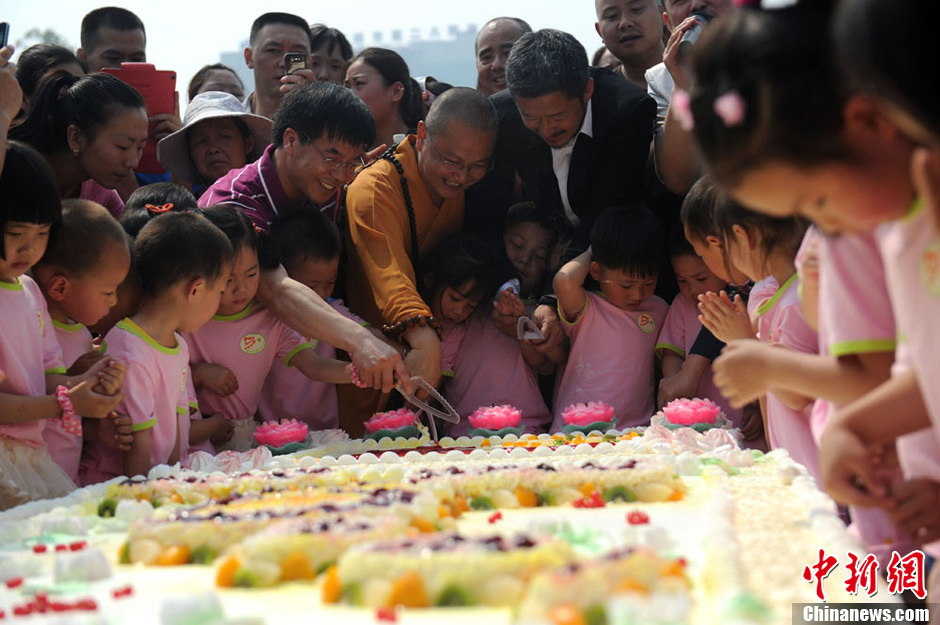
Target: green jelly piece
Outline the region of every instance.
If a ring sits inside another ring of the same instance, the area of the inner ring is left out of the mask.
[[[245,588],[255,588],[260,586],[260,581],[255,573],[246,569],[242,568],[237,570],[233,578],[233,583],[234,587]]]
[[[603,495],[605,502],[611,502],[620,501],[629,503],[637,500],[635,494],[626,487],[622,486],[615,486],[604,491]]]
[[[436,605],[440,607],[450,607],[473,606],[474,602],[470,595],[465,589],[457,585],[453,584],[444,588],[438,597]]]
[[[495,508],[495,504],[491,498],[486,496],[479,496],[473,498],[470,503],[470,508],[474,510],[491,510]]]
[[[316,574],[319,575],[324,573],[332,566],[336,564],[336,561],[328,561],[319,565],[315,570]]]
[[[207,546],[200,546],[191,552],[191,562],[195,564],[210,564],[217,558],[217,553],[211,548]]]
[[[153,508],[156,509],[160,508],[162,506],[162,502],[161,502],[155,498],[150,500],[150,502]]]
[[[114,499],[108,498],[102,501],[98,506],[97,513],[99,517],[107,518],[111,518],[115,516],[117,505],[117,503]]]
[[[360,606],[364,604],[362,590],[360,585],[356,583],[351,583],[342,587],[341,596],[345,602],[354,605]]]
[[[119,556],[119,564],[131,564],[130,555],[130,542],[125,542],[122,546]]]
[[[608,625],[608,620],[606,610],[603,604],[596,604],[586,609],[584,613],[584,617],[587,625]]]
[[[552,507],[557,506],[557,499],[555,495],[552,491],[545,491],[537,494],[537,507]]]
[[[739,470],[729,464],[725,461],[717,458],[700,458],[700,464],[704,466],[714,465],[720,468],[730,475],[734,476],[739,474]]]

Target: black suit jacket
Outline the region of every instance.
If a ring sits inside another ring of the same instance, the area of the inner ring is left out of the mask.
[[[656,107],[654,101],[641,89],[617,74],[603,68],[591,68],[595,88],[591,101],[592,110],[593,138],[579,133],[572,155],[568,177],[568,195],[570,206],[582,222],[573,234],[570,249],[581,252],[588,247],[591,228],[598,214],[607,207],[641,202],[644,196],[645,168],[655,121]],[[495,169],[467,192],[466,227],[469,232],[494,241],[501,235],[507,210],[514,201],[529,200],[566,221],[557,180],[553,170],[551,148],[534,132],[526,128],[509,92],[505,90],[491,97],[498,115],[499,129],[493,157]],[[516,188],[517,174],[522,187]]]

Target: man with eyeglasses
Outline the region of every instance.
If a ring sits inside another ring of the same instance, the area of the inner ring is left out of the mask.
[[[441,345],[431,311],[419,294],[417,269],[421,258],[448,236],[462,230],[464,214],[464,193],[489,171],[496,130],[495,110],[485,95],[469,88],[455,88],[445,92],[434,101],[424,122],[419,122],[416,134],[407,136],[399,145],[361,173],[349,187],[346,198],[348,229],[346,237],[349,260],[348,291],[350,307],[373,325],[385,327],[411,348],[404,360],[409,371],[436,386],[441,378]]]
[[[215,182],[199,199],[199,206],[230,204],[237,206],[259,229],[267,231],[278,214],[301,210],[322,211],[334,218],[342,189],[355,177],[357,169],[362,167],[365,148],[374,141],[375,128],[369,109],[348,90],[331,83],[311,84],[295,89],[286,95],[274,119],[271,144],[257,162],[233,170]],[[312,290],[289,278],[282,266],[264,268],[258,295],[259,300],[289,326],[304,335],[327,343],[350,354],[365,383],[389,393],[397,378],[410,391],[410,382],[399,353],[357,324],[340,315]]]

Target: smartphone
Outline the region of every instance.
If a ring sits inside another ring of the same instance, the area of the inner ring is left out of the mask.
[[[5,22],[0,22],[0,48],[6,46],[8,42],[9,28],[9,23]]]
[[[304,53],[289,52],[284,55],[284,60],[285,74],[289,75],[299,69],[303,69],[306,67],[307,59],[307,55]]]
[[[168,70],[157,70],[153,64],[125,62],[118,68],[104,68],[102,71],[113,75],[132,86],[142,95],[145,102],[148,116],[174,112],[176,101],[176,73]],[[162,174],[166,171],[157,158],[155,141],[148,138],[136,172],[150,174]],[[148,132],[152,134],[155,124],[151,122]]]

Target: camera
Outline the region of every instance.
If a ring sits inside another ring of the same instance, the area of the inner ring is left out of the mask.
[[[692,48],[700,36],[705,26],[713,17],[704,11],[698,11],[690,15],[696,18],[697,22],[684,33],[679,43],[678,51],[681,57],[691,52]]]
[[[297,70],[306,68],[307,55],[303,53],[289,52],[284,55],[284,60],[285,74],[289,75]]]

